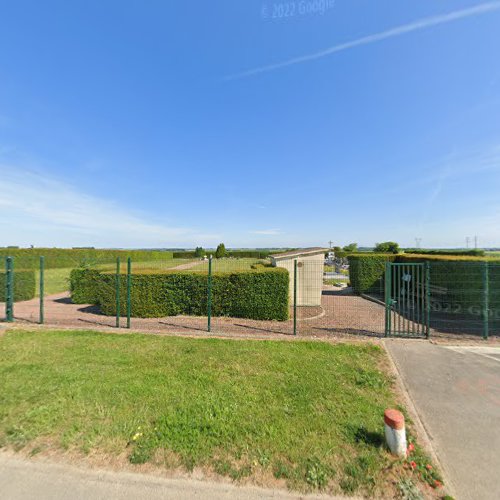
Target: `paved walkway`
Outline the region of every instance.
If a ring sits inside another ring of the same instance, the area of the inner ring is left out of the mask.
[[[234,499],[251,500],[270,499],[289,500],[302,498],[313,499],[334,498],[315,495],[299,495],[280,490],[275,490],[252,487],[242,487],[228,483],[221,483],[184,478],[169,479],[153,476],[127,472],[115,472],[83,469],[68,465],[22,459],[8,454],[0,453],[0,497],[4,500],[95,500],[139,500],[190,499],[197,498],[205,500]]]
[[[455,347],[435,345],[427,341],[393,340],[385,341],[387,348],[394,360],[409,394],[430,437],[434,448],[445,470],[446,475],[458,499],[488,500],[500,498],[500,347]]]

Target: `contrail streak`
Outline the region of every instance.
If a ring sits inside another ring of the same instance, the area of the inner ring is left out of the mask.
[[[243,78],[306,62],[312,61],[318,59],[340,52],[361,46],[370,44],[416,31],[447,23],[478,15],[484,14],[500,10],[500,1],[494,1],[485,3],[472,7],[442,15],[422,19],[409,24],[404,25],[337,45],[331,47],[318,52],[290,59],[282,62],[259,67],[226,77],[225,80],[230,80]]]

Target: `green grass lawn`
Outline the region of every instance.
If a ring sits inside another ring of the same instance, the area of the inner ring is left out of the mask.
[[[254,264],[260,263],[264,264],[268,264],[270,261],[266,259],[244,258],[232,258],[216,259],[214,258],[212,262],[212,268],[213,272],[228,272],[242,270],[250,270]],[[203,271],[208,271],[208,261],[201,261],[199,265],[192,268],[192,270]]]
[[[396,404],[390,379],[381,368],[385,355],[381,349],[372,345],[331,344],[315,342],[242,341],[157,337],[150,335],[41,330],[35,332],[9,331],[0,337],[0,445],[33,453],[59,449],[121,457],[125,454],[132,463],[150,462],[159,467],[192,469],[198,467],[239,480],[247,477],[258,484],[285,484],[298,490],[323,489],[333,493],[384,494],[393,489],[395,469],[405,475],[412,474],[385,451],[383,444],[383,410]]]
[[[58,268],[54,269],[45,269],[44,278],[45,295],[49,295],[61,293],[69,290],[69,279],[70,273],[73,268]],[[132,262],[132,272],[137,271],[162,272],[187,263],[196,262],[196,259],[167,259],[160,261]],[[246,270],[250,269],[253,264],[260,262],[267,262],[264,260],[259,260],[251,258],[244,258],[242,259],[224,259],[218,260],[214,259],[213,264],[213,272],[224,271]],[[103,264],[94,266],[98,269],[112,272],[116,270],[116,264]],[[199,264],[190,269],[197,271],[208,271],[208,262],[199,261]],[[37,268],[35,272],[36,278],[36,296],[39,297],[39,272]],[[122,273],[127,273],[127,262],[122,260],[120,268]]]
[[[73,268],[59,268],[54,269],[45,269],[44,274],[44,294],[49,295],[61,293],[69,290],[69,279],[70,273]],[[40,274],[37,269],[35,273],[36,277],[36,295],[38,298],[39,294]]]
[[[347,278],[341,278],[339,279],[336,278],[332,279],[324,279],[323,282],[326,285],[334,285],[342,283],[348,284],[350,280]]]
[[[154,271],[161,272],[165,270],[169,270],[175,267],[195,261],[198,259],[164,259],[166,260],[156,261],[132,262],[132,273],[135,271]],[[116,264],[104,264],[106,265],[96,266],[97,269],[109,271],[116,271]],[[122,273],[127,273],[127,261],[122,259],[120,269]]]
[[[71,271],[73,267],[69,268],[65,268],[45,269],[44,274],[44,289],[45,295],[49,295],[61,293],[69,290],[69,279]],[[184,264],[194,261],[191,259],[164,259],[166,260],[158,261],[132,262],[132,272],[147,270],[160,272]],[[95,265],[97,269],[112,271],[116,270],[116,264],[104,264],[100,265]],[[35,272],[36,280],[36,296],[39,297],[39,288],[40,278],[39,271],[37,268]],[[121,262],[121,273],[127,273],[127,265],[126,260]]]

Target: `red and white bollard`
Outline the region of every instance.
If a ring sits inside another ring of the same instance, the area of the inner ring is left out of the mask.
[[[400,411],[393,409],[387,409],[384,413],[385,433],[386,441],[391,453],[400,457],[406,456],[407,447],[405,425],[404,415]]]

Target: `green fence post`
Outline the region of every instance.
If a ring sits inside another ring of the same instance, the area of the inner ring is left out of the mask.
[[[483,338],[486,340],[489,336],[489,274],[489,266],[488,262],[484,262],[483,267]]]
[[[130,329],[131,325],[131,257],[128,257],[127,264],[127,328]]]
[[[426,262],[425,269],[425,286],[426,308],[426,338],[428,339],[430,336],[430,322],[431,306],[430,299],[431,301],[430,284],[430,262]]]
[[[120,324],[120,269],[120,257],[117,257],[116,266],[116,321],[116,327],[119,328]]]
[[[211,317],[212,295],[212,256],[211,254],[209,258],[208,269],[208,286],[207,309],[207,320],[208,322],[207,327],[207,331],[211,333]]]
[[[40,255],[40,267],[39,271],[40,275],[39,294],[40,311],[39,314],[39,322],[40,324],[44,324],[44,257]]]
[[[297,334],[297,274],[298,262],[296,258],[294,261],[294,276],[293,291],[294,289],[293,296],[293,333],[295,337]]]
[[[386,312],[385,319],[385,337],[388,337],[390,335],[391,327],[391,305],[392,307],[391,300],[391,263],[386,261],[385,278],[385,308]]]
[[[6,260],[6,322],[13,322],[13,315],[14,293],[14,287],[13,264],[13,257],[7,257]]]

